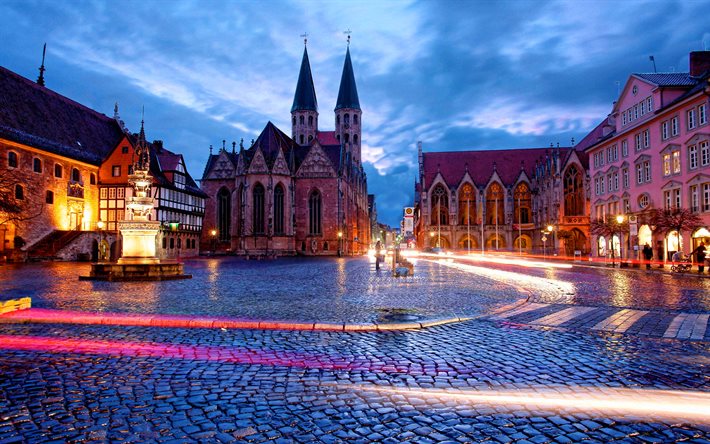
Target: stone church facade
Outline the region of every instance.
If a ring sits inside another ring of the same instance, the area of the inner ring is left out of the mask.
[[[318,123],[319,115],[315,90],[307,50],[305,48],[291,112],[292,129],[290,137],[270,122],[248,149],[233,143],[231,151],[224,146],[215,154],[210,153],[201,182],[201,189],[210,197],[206,204],[201,249],[202,253],[233,254],[253,256],[290,255],[354,255],[366,253],[370,241],[366,177],[361,160],[361,110],[348,46],[345,58],[336,106],[334,110],[335,131],[320,131]]]

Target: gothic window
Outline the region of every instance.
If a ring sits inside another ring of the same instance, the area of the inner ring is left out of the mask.
[[[42,164],[41,159],[37,158],[34,158],[33,161],[33,170],[34,172],[41,173],[42,171]]]
[[[491,225],[502,224],[504,221],[504,192],[502,186],[496,182],[489,187],[486,196],[486,206],[487,224]]]
[[[459,205],[458,210],[458,219],[460,225],[472,225],[476,223],[476,210],[475,195],[473,186],[467,183],[462,186],[459,192],[458,201]]]
[[[532,202],[531,193],[529,187],[526,183],[520,183],[515,189],[513,197],[514,197],[514,212],[513,216],[515,224],[527,224],[531,222],[530,217]]]
[[[311,127],[313,126],[313,116],[309,116],[308,119],[308,126]]]
[[[279,184],[275,187],[274,194],[274,234],[284,234],[284,190],[283,185]]]
[[[23,200],[24,198],[24,189],[22,185],[17,184],[15,187],[15,199],[19,200]]]
[[[304,116],[302,115],[300,116],[299,117],[299,124],[303,125],[304,123]]]
[[[219,240],[222,241],[227,241],[230,239],[231,207],[230,191],[225,188],[221,188],[217,195],[217,225]]]
[[[73,168],[72,171],[72,181],[77,182],[81,182],[81,177],[80,172],[77,168]]]
[[[443,185],[439,184],[433,189],[432,194],[431,205],[431,212],[432,216],[431,221],[431,225],[448,225],[449,212],[448,195]]]
[[[584,191],[582,175],[576,166],[572,165],[566,172],[564,178],[564,212],[565,216],[580,216],[584,214]]]
[[[322,233],[321,228],[321,195],[318,190],[314,190],[311,194],[309,198],[309,235],[319,235]]]
[[[347,114],[344,114],[344,123],[345,125],[349,125],[350,121],[350,118],[349,113],[345,113]]]
[[[264,234],[264,226],[265,204],[265,191],[263,185],[257,183],[254,188],[253,195],[253,234]]]
[[[353,116],[353,122],[354,124],[358,124],[358,116],[359,115],[355,114]]]
[[[8,151],[8,166],[12,168],[17,168],[18,166],[18,154],[12,151]]]
[[[358,136],[356,133],[353,137],[353,141],[356,146],[358,143]]]
[[[349,135],[350,134],[346,133],[344,135],[344,142],[347,143],[349,142]]]

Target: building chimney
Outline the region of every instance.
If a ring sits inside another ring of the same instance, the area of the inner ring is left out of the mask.
[[[710,71],[710,51],[692,51],[689,56],[690,76],[698,77]]]

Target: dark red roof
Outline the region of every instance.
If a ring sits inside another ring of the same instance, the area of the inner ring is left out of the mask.
[[[119,125],[114,119],[90,109],[15,73],[0,66],[0,136],[13,141],[88,163],[98,165],[109,155],[124,135]]]
[[[321,145],[340,145],[340,143],[336,137],[335,131],[318,131],[316,137]]]
[[[526,149],[491,150],[423,153],[424,174],[426,189],[431,186],[438,172],[440,172],[449,187],[458,186],[467,171],[477,186],[482,186],[487,184],[494,172],[494,166],[504,185],[511,185],[515,183],[521,172],[521,165],[528,177],[532,178],[536,161],[545,158],[554,148],[534,148]],[[559,148],[563,154],[572,148]]]

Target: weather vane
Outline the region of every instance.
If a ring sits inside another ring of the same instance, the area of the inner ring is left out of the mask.
[[[350,35],[352,32],[349,28],[343,33],[347,35],[347,41],[349,47],[351,37]]]
[[[304,45],[308,44],[307,43],[307,41],[308,33],[304,32],[305,33],[299,36],[304,38]]]

